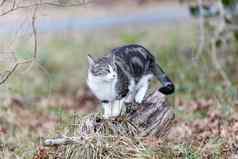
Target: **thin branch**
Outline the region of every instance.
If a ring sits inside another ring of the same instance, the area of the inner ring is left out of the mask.
[[[203,5],[203,1],[201,0],[196,0],[198,1],[198,5],[200,14],[199,19],[199,44],[197,53],[194,59],[194,60],[198,60],[198,59],[203,52],[204,51],[205,43],[205,36],[204,21],[204,11],[202,7]]]
[[[217,57],[216,43],[220,38],[221,33],[226,29],[226,25],[224,19],[225,15],[225,11],[222,3],[219,0],[218,4],[219,8],[219,23],[217,28],[214,33],[214,37],[211,40],[211,47],[212,47],[211,51],[211,55],[213,63],[215,66],[215,67],[221,75],[226,83],[227,86],[231,86],[232,85],[231,82],[228,77],[226,73],[219,62],[218,58]]]
[[[16,0],[14,0],[13,4],[14,4],[10,9],[6,11],[1,13],[0,16],[4,16],[10,13],[18,10],[21,9],[31,8],[37,6],[49,6],[64,7],[75,7],[85,5],[87,5],[93,2],[95,1],[92,1],[83,2],[76,3],[66,4],[62,4],[55,2],[42,2],[38,3],[38,2],[33,4],[18,6],[16,6]]]
[[[36,15],[38,7],[38,5],[36,5],[32,15],[32,19],[31,23],[33,35],[34,43],[33,54],[31,63],[29,67],[25,70],[24,71],[23,73],[27,73],[34,65],[36,61],[38,48],[38,40],[37,36],[36,21]]]
[[[10,8],[10,9],[6,11],[1,13],[0,16],[4,16],[12,12],[16,11],[20,9],[24,9],[33,7],[37,4],[32,4],[30,5],[20,6],[16,6],[15,4],[15,6]]]
[[[45,146],[54,146],[61,145],[74,144],[78,144],[82,143],[82,138],[80,137],[73,137],[62,136],[52,139],[46,139],[43,144]]]
[[[26,60],[15,63],[12,67],[12,68],[6,71],[3,71],[5,72],[0,74],[0,75],[3,74],[2,76],[5,76],[1,79],[0,80],[0,85],[1,85],[6,82],[9,78],[15,71],[19,65],[28,63],[32,62],[31,58],[30,60]]]
[[[217,57],[216,43],[217,39],[213,38],[215,39],[212,39],[211,46],[212,47],[211,54],[212,59],[213,63],[215,66],[215,67],[219,72],[223,78],[227,86],[231,86],[232,85],[231,82],[228,77],[226,73],[223,69],[220,63],[219,62],[218,58]]]
[[[5,4],[6,0],[2,0],[0,4],[0,6],[3,6]]]
[[[32,28],[34,42],[33,55],[31,59],[18,62],[15,63],[10,69],[0,73],[1,78],[0,79],[0,85],[4,84],[16,70],[20,64],[31,63],[31,64],[27,69],[27,70],[23,72],[27,72],[34,64],[36,62],[38,49],[38,42],[36,24],[36,20],[37,16],[36,15],[38,7],[45,5],[55,6],[60,7],[71,7],[85,5],[90,3],[94,1],[81,1],[78,3],[65,4],[60,4],[58,1],[42,2],[42,0],[40,0],[37,2],[32,4],[20,5],[17,4],[17,0],[13,0],[10,4],[11,5],[10,9],[6,11],[1,13],[0,16],[3,16],[20,9],[23,9],[35,7],[33,12],[31,24]],[[6,2],[7,4],[7,0],[2,0],[0,4],[0,6],[3,6]],[[41,68],[41,69],[48,73],[42,66],[38,63]]]
[[[32,18],[32,26],[34,41],[34,45],[33,56],[34,60],[37,56],[38,42],[36,26],[36,13],[38,8],[37,4],[34,10],[34,12]]]
[[[36,15],[38,7],[38,5],[36,5],[32,16],[32,28],[33,32],[34,44],[33,55],[31,59],[18,62],[15,63],[9,70],[5,71],[2,73],[0,75],[4,76],[2,77],[4,78],[0,79],[0,85],[4,84],[9,78],[16,70],[19,65],[27,63],[31,63],[31,64],[27,70],[29,70],[33,65],[33,64],[37,57],[38,40],[37,36],[36,21]],[[12,8],[15,8],[16,2],[15,0],[14,0]]]
[[[94,0],[90,1],[82,1],[84,2],[81,1],[77,3],[65,4],[64,4],[57,2],[45,2],[42,4],[47,5],[59,7],[73,7],[85,5],[89,4],[95,1],[92,1]]]

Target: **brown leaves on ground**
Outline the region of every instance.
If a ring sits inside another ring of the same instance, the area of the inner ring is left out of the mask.
[[[1,128],[0,126],[0,136],[3,135],[7,134],[7,129],[5,128]]]
[[[158,148],[162,143],[163,145],[163,141],[157,138],[153,137],[146,137],[144,140],[144,144],[154,148]]]
[[[234,111],[229,115],[225,115],[225,114],[218,106],[216,99],[202,99],[190,101],[180,100],[182,99],[176,99],[175,105],[184,114],[177,114],[175,124],[171,129],[169,133],[168,137],[171,143],[186,143],[187,145],[191,145],[201,154],[203,158],[214,158],[215,151],[219,151],[217,153],[224,158],[230,158],[235,155],[238,155],[238,146],[234,147],[238,142],[238,113]]]
[[[158,148],[166,151],[170,148],[171,152],[175,153],[175,156],[183,156],[180,151],[175,150],[176,145],[190,145],[197,153],[202,154],[202,158],[214,158],[214,152],[217,152],[223,158],[234,158],[238,156],[238,111],[235,110],[236,104],[231,114],[227,115],[219,108],[217,100],[212,98],[208,99],[189,100],[185,100],[180,97],[176,97],[175,101],[176,119],[173,126],[171,128],[166,139],[146,138],[144,141],[146,145],[149,145],[153,148]],[[60,94],[45,98],[41,98],[32,101],[35,103],[26,102],[22,97],[11,97],[5,101],[6,108],[10,110],[7,112],[12,114],[0,113],[0,118],[5,119],[0,121],[0,137],[9,133],[7,125],[14,123],[16,127],[24,128],[42,135],[47,134],[54,129],[59,121],[58,117],[51,114],[48,110],[53,108],[60,108],[66,112],[72,113],[73,112],[90,112],[97,111],[98,101],[89,90],[86,86],[85,88],[80,90],[74,95],[69,96]],[[49,155],[48,149],[41,147],[37,149],[37,153],[34,155],[34,159],[47,159]],[[39,108],[45,111],[36,111],[35,108]],[[162,148],[166,145],[168,146],[164,149]]]
[[[54,129],[59,122],[59,116],[53,115],[49,113],[49,109],[57,109],[55,110],[61,109],[66,112],[72,113],[75,112],[82,112],[86,113],[94,111],[97,109],[98,101],[89,90],[86,86],[84,89],[79,91],[75,96],[56,95],[43,98],[29,100],[22,97],[17,97],[13,96],[6,99],[4,102],[5,107],[8,109],[9,115],[3,113],[2,118],[6,119],[6,122],[13,124],[17,127],[25,128],[35,132],[42,135],[47,135],[50,130]],[[7,127],[0,127],[0,136],[7,133]],[[0,116],[1,119],[1,113]],[[7,125],[9,124],[4,124]]]
[[[69,96],[63,95],[65,96],[59,95],[51,96],[51,97],[44,99],[40,100],[38,104],[40,106],[48,108],[51,107],[60,107],[64,109],[65,111],[72,112],[78,111],[87,113],[90,112],[94,111],[97,109],[98,101],[94,95],[89,91],[88,87],[84,87],[83,89],[78,90],[78,92],[74,95]]]
[[[34,159],[49,159],[49,154],[47,149],[43,147],[39,147],[36,153],[33,158]]]

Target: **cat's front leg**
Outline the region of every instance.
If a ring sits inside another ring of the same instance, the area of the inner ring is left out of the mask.
[[[124,114],[125,110],[124,101],[124,97],[123,99],[114,101],[113,103],[112,110],[112,115],[113,117],[117,117],[123,114]]]
[[[112,103],[108,102],[109,103],[102,103],[103,111],[104,111],[103,114],[103,118],[105,119],[109,119],[112,115],[113,114],[112,111]]]
[[[125,103],[133,103],[135,96],[134,94],[136,93],[133,93],[129,92],[127,96],[125,98]]]
[[[136,92],[135,89],[136,85],[134,80],[132,78],[130,81],[129,88],[128,86],[129,91],[127,95],[124,100],[125,103],[133,103],[134,101],[135,96]]]

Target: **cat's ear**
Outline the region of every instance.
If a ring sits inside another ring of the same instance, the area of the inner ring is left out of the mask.
[[[87,58],[88,58],[88,62],[89,66],[91,66],[95,64],[95,62],[91,55],[88,55]]]

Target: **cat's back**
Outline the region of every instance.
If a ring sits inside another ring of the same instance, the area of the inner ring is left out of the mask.
[[[114,48],[111,52],[111,53],[113,56],[120,57],[117,59],[125,68],[126,66],[128,71],[135,77],[139,77],[141,76],[150,70],[150,67],[153,62],[154,64],[154,58],[153,56],[147,49],[140,45],[136,44],[129,44],[131,45],[120,46],[122,47]]]
[[[131,59],[135,57],[140,59],[141,60],[147,61],[153,59],[153,55],[151,54],[150,53],[147,49],[140,45],[136,44],[129,44],[131,45],[126,45],[112,49],[112,54],[120,57],[124,59]]]

